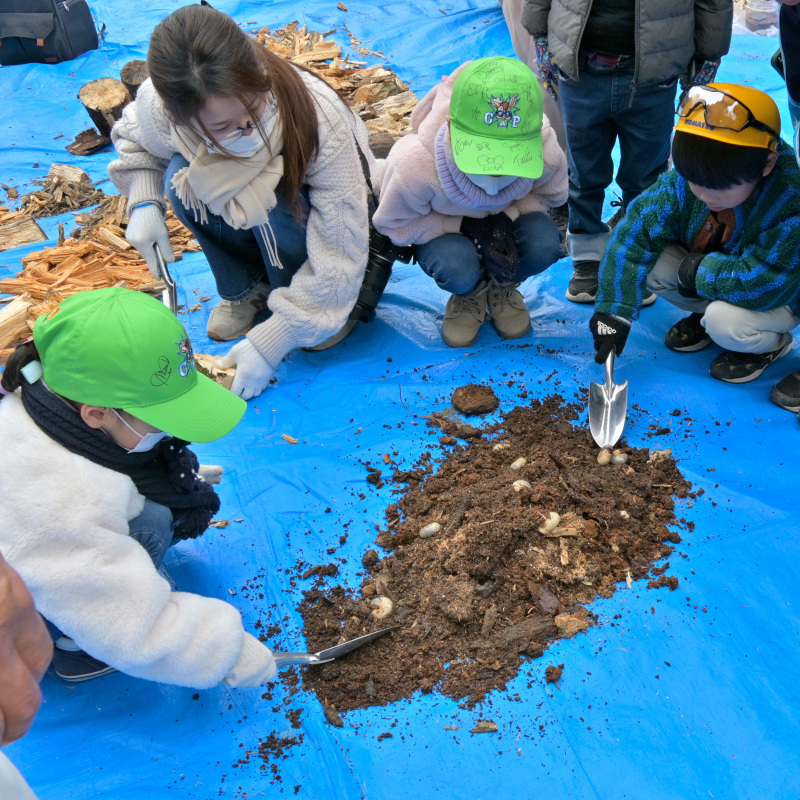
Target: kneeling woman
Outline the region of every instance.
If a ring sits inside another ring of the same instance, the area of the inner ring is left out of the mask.
[[[202,535],[221,503],[212,486],[200,476],[219,477],[220,468],[202,468],[187,445],[189,440],[205,442],[221,438],[237,425],[247,407],[241,399],[196,371],[192,349],[182,324],[160,301],[129,289],[112,288],[74,294],[35,323],[33,339],[14,351],[2,373],[0,411],[0,551],[26,582],[55,639],[54,668],[63,679],[76,682],[117,670],[140,678],[203,689],[222,682],[230,686],[256,686],[275,677],[276,665],[270,650],[244,630],[239,612],[225,601],[172,590],[158,569],[172,541]]]
[[[154,269],[153,243],[157,243],[168,261],[173,259],[164,219],[165,191],[176,214],[197,237],[212,271],[222,300],[209,317],[208,335],[223,342],[248,337],[233,347],[224,365],[238,367],[232,390],[247,400],[265,390],[282,358],[295,348],[325,349],[346,336],[355,324],[351,314],[361,289],[367,263],[369,222],[365,174],[375,167],[364,124],[322,79],[273,55],[226,15],[206,6],[188,5],[175,11],[155,28],[148,51],[149,77],[113,128],[112,136],[119,158],[109,165],[109,175],[118,189],[129,197],[127,237]],[[251,328],[262,310],[270,317]]]

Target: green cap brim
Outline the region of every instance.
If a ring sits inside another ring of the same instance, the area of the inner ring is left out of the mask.
[[[450,133],[454,159],[459,170],[466,173],[490,175],[511,175],[534,180],[542,176],[544,164],[541,129],[527,141],[513,140],[505,141],[496,137],[486,136],[481,137],[473,132],[460,130],[455,122],[451,118],[450,125]]]
[[[193,442],[208,442],[216,440],[224,436],[234,428],[242,418],[247,407],[246,402],[232,392],[199,372],[196,383],[191,390],[164,403],[146,406],[125,406],[124,410],[147,423],[178,438]]]

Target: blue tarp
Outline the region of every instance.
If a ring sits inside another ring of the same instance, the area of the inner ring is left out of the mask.
[[[44,703],[30,734],[6,750],[43,800],[86,798],[402,798],[631,798],[635,800],[796,800],[800,795],[800,624],[798,507],[792,454],[800,441],[799,421],[767,400],[771,383],[800,365],[800,350],[792,353],[751,384],[729,386],[709,378],[708,365],[719,349],[679,355],[664,348],[662,335],[683,313],[661,301],[643,313],[617,366],[617,380],[629,380],[631,410],[625,435],[632,446],[672,448],[685,476],[705,494],[677,508],[689,524],[669,570],[681,580],[676,592],[647,590],[640,581],[591,607],[600,622],[585,634],[556,644],[480,708],[468,711],[436,693],[344,715],[344,728],[328,726],[316,697],[278,683],[271,689],[191,691],[117,675],[68,687],[51,672],[43,680]],[[590,358],[589,309],[564,300],[571,265],[567,259],[522,286],[534,323],[522,341],[501,341],[488,324],[469,350],[451,350],[439,338],[445,297],[417,267],[398,265],[375,320],[326,353],[295,352],[278,368],[279,383],[251,402],[242,424],[222,441],[195,447],[202,461],[225,466],[221,517],[240,521],[170,550],[165,565],[181,589],[224,598],[240,609],[247,625],[279,626],[276,649],[303,649],[298,602],[310,581],[295,580],[296,564],[343,558],[339,579],[357,586],[361,555],[372,545],[393,488],[368,485],[363,461],[394,452],[410,466],[431,441],[431,433],[415,415],[446,408],[453,388],[468,382],[491,382],[507,409],[520,402],[520,392],[573,396],[603,374]],[[53,162],[76,164],[101,180],[113,152],[72,158],[63,147],[90,124],[75,94],[90,79],[113,76],[130,60],[144,57],[151,28],[181,4],[172,0],[93,0],[90,7],[108,29],[102,49],[57,66],[30,65],[0,69],[2,181],[25,193]],[[513,53],[499,4],[488,0],[377,3],[360,0],[297,3],[214,1],[249,29],[297,20],[348,45],[344,23],[366,47],[386,54],[386,63],[420,95],[468,58]],[[786,139],[790,130],[785,88],[769,64],[777,39],[737,35],[718,79],[753,84],[773,94],[781,109]],[[175,266],[186,308],[206,294],[213,299],[182,317],[197,350],[217,354],[226,348],[205,338],[205,321],[217,294],[203,255],[194,253]],[[302,739],[268,764],[258,756],[258,744],[271,734]],[[36,246],[1,253],[2,275],[18,272],[21,258]],[[544,669],[551,663],[566,665],[558,688],[544,683]],[[500,726],[497,734],[470,734],[478,717],[490,717]],[[54,241],[58,221],[73,222],[69,215],[42,222]],[[671,428],[671,434],[653,439],[651,426]],[[288,714],[300,709],[300,729],[292,728]]]

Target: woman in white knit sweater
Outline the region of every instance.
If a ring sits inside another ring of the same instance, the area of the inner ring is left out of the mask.
[[[119,158],[109,165],[109,175],[119,191],[128,196],[130,220],[126,235],[156,272],[153,244],[158,244],[167,261],[173,258],[165,223],[165,191],[177,216],[194,232],[212,269],[222,301],[209,317],[208,336],[228,342],[247,334],[221,362],[238,368],[232,391],[247,399],[263,392],[284,356],[297,347],[322,349],[344,338],[354,325],[353,312],[366,272],[369,228],[367,189],[361,155],[370,172],[375,166],[364,124],[323,80],[269,52],[227,15],[207,6],[189,5],[174,12],[155,28],[147,54],[150,75],[111,132]]]

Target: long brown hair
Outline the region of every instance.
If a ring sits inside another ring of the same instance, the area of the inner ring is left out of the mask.
[[[271,91],[275,96],[284,130],[284,172],[279,187],[287,198],[296,217],[301,213],[300,191],[309,165],[319,149],[318,125],[314,102],[300,75],[288,62],[270,52],[240,28],[231,17],[208,6],[188,5],[177,10],[157,25],[151,38],[147,59],[151,80],[173,123],[201,129],[206,137],[219,147],[218,142],[197,117],[210,97],[236,97],[247,110],[260,133],[265,134],[253,106],[253,98]]]

